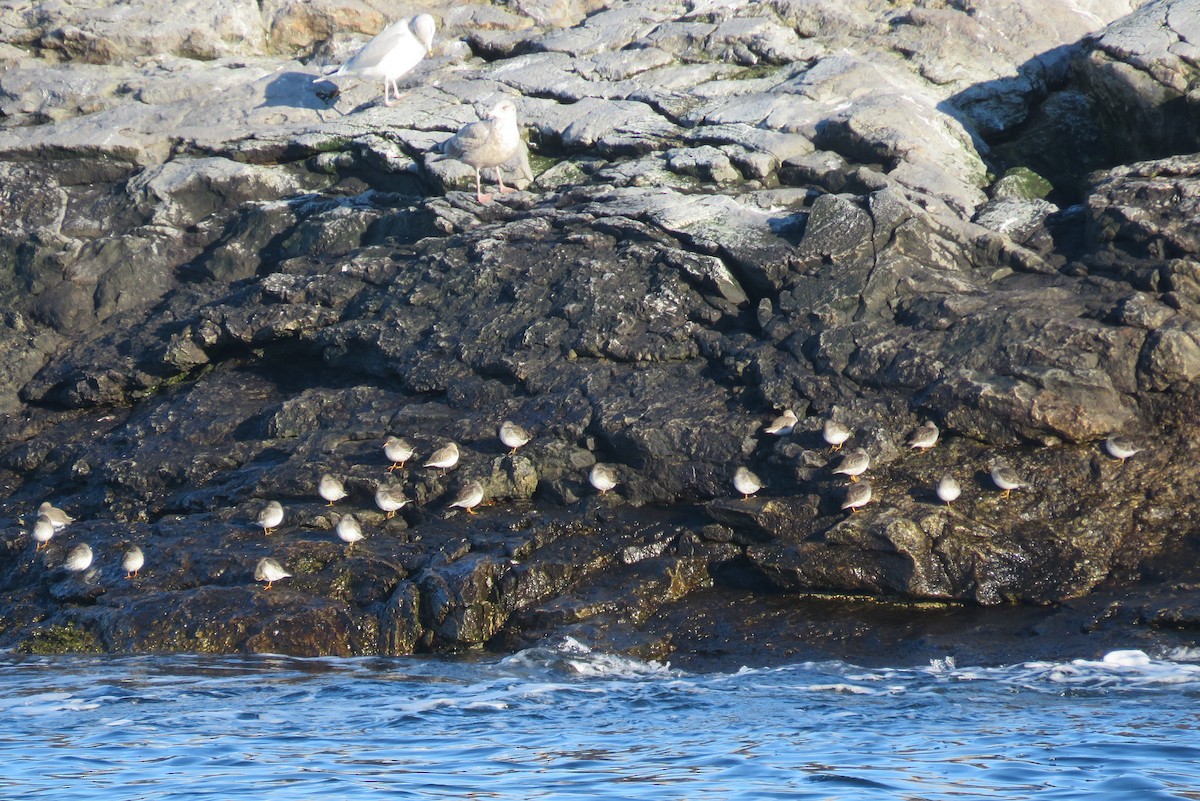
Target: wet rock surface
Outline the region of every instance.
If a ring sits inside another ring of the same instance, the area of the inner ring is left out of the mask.
[[[1196,625],[1196,379],[1200,374],[1200,290],[1195,227],[1200,161],[1191,113],[1193,16],[1185,2],[996,3],[981,16],[922,4],[702,3],[556,3],[555,9],[424,4],[442,23],[434,55],[414,71],[399,105],[383,107],[378,85],[313,81],[388,20],[372,3],[227,5],[178,24],[137,3],[138,26],[61,7],[0,10],[0,346],[7,368],[0,377],[0,646],[36,648],[58,641],[111,650],[265,651],[336,655],[514,647],[563,636],[676,662],[865,655],[880,649],[973,653],[989,660],[1061,655],[1138,642],[1188,642]],[[515,98],[530,147],[504,173],[522,190],[477,204],[472,170],[437,153],[437,145],[503,95]],[[1142,127],[1137,149],[1118,153],[1100,133],[1136,101],[1172,123]],[[872,466],[852,483],[820,433],[828,418],[844,423]],[[40,550],[31,535],[43,499],[77,518]],[[382,452],[388,435],[409,438],[417,454],[400,468]],[[766,486],[745,498],[730,483],[736,467],[749,466]],[[355,514],[367,538],[349,547],[334,533],[342,514]],[[372,501],[380,486],[400,491],[409,502],[390,518]],[[468,481],[481,483],[486,501],[470,511],[449,504]],[[941,430],[933,449],[909,448],[908,435],[929,419]],[[64,569],[67,551],[88,542],[96,560],[81,574]],[[316,493],[323,473],[341,479],[347,495],[330,507]],[[266,589],[253,576],[265,556],[292,574]],[[534,434],[515,452],[496,437],[506,419]],[[269,499],[283,503],[284,521],[269,534],[255,521]],[[127,579],[120,556],[131,543],[146,551],[145,569]],[[596,463],[614,467],[618,484],[602,494],[587,479]],[[460,458],[450,469],[424,467],[433,451],[453,441]],[[933,491],[943,473],[957,477],[963,495],[947,505]],[[1004,493],[989,472],[1003,459],[1022,485]],[[1117,432],[1142,449],[1119,460],[1102,443]],[[763,429],[784,408],[799,419],[782,437]],[[870,482],[869,503],[843,511],[848,488]]]

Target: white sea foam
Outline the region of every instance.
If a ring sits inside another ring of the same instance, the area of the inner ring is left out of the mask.
[[[505,667],[552,669],[587,678],[616,678],[620,679],[673,676],[683,675],[681,671],[673,670],[668,663],[639,660],[631,657],[597,651],[570,636],[554,647],[536,647],[524,650],[500,661]]]

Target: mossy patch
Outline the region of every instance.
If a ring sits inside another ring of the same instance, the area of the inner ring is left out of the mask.
[[[1054,187],[1050,182],[1029,168],[1021,166],[1010,169],[993,185],[992,196],[996,199],[1032,200],[1045,198],[1052,192]]]
[[[292,572],[297,575],[310,575],[318,573],[324,568],[326,563],[320,559],[306,556],[294,560],[291,567]]]
[[[768,77],[776,73],[780,69],[779,65],[759,64],[744,69],[729,76],[728,80],[753,80]]]
[[[74,653],[99,653],[104,652],[94,634],[75,624],[51,625],[36,629],[15,648],[18,652],[40,655],[48,655]]]
[[[561,160],[546,156],[529,153],[529,164],[531,170],[535,176],[539,175],[543,173],[560,162]]]

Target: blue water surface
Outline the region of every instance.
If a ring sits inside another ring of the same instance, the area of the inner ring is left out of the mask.
[[[570,640],[561,646],[487,660],[160,656],[43,658],[0,653],[0,798],[109,799],[639,799],[1125,799],[1200,798],[1200,654],[1177,653],[1153,659],[1137,651],[1115,652],[1102,659],[973,669],[942,661],[921,668],[861,669],[840,662],[696,674],[592,651]]]

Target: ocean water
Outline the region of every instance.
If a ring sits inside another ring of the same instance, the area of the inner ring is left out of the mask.
[[[921,666],[871,670],[833,661],[700,674],[598,653],[570,640],[560,646],[489,659],[299,659],[275,656],[233,657],[166,656],[45,658],[0,653],[0,798],[107,799],[733,799],[1200,799],[1200,653],[1184,651],[1153,657],[1138,651],[1116,651],[1101,659],[978,668],[941,661]]]

